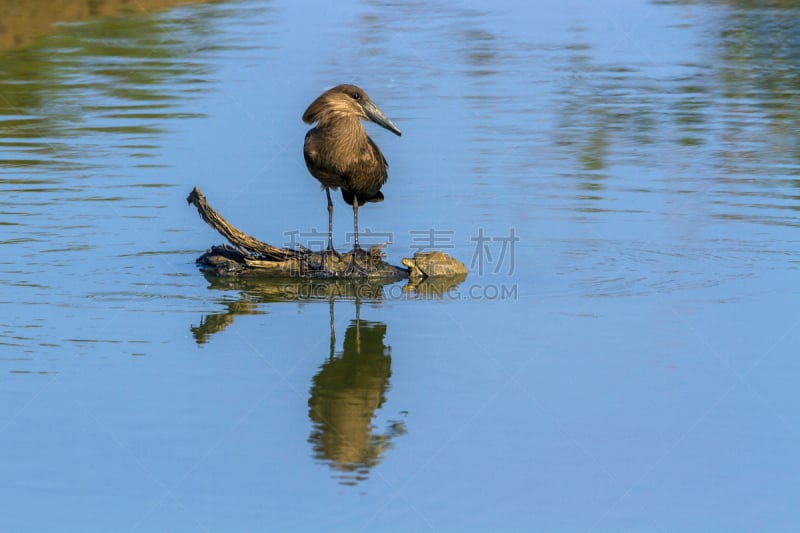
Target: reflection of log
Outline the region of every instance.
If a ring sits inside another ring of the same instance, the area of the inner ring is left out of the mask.
[[[376,302],[392,296],[391,292],[385,294],[384,287],[395,281],[375,280],[352,280],[295,278],[291,279],[270,277],[236,276],[219,276],[209,269],[203,273],[209,284],[209,289],[216,291],[229,291],[233,293],[222,299],[222,308],[216,312],[202,315],[199,325],[190,327],[193,336],[197,344],[204,344],[210,341],[212,336],[224,330],[233,323],[238,316],[262,314],[268,312],[264,310],[265,304],[290,301],[301,302],[329,302],[331,306],[335,300],[342,299]],[[395,296],[401,296],[404,292],[396,292]],[[230,247],[219,247],[232,250]],[[333,357],[333,347],[330,355]]]
[[[279,248],[258,240],[240,231],[231,225],[209,205],[200,190],[195,187],[187,199],[188,203],[195,206],[202,219],[226,238],[234,247],[225,245],[213,247],[200,257],[196,262],[220,275],[235,274],[255,274],[274,277],[293,277],[350,279],[363,278],[397,280],[408,277],[408,269],[393,266],[383,261],[382,245],[373,247],[368,251],[362,249],[340,254],[325,251],[317,252],[305,249],[294,250],[286,248]]]

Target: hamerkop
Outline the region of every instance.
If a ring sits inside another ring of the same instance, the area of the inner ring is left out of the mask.
[[[358,207],[367,202],[380,202],[385,198],[380,190],[388,178],[387,162],[378,147],[365,131],[360,119],[370,120],[400,136],[401,132],[384,114],[362,89],[354,85],[344,84],[332,88],[320,95],[305,111],[302,118],[305,123],[317,123],[305,136],[304,157],[308,170],[322,185],[326,192],[328,205],[329,235],[328,249],[332,251],[332,220],[333,206],[329,190],[340,188],[344,201],[353,206],[355,239],[354,251],[358,249]]]

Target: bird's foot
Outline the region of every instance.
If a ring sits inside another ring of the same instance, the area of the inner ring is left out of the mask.
[[[321,252],[322,268],[327,271],[327,273],[334,276],[336,271],[341,270],[340,264],[343,263],[343,256],[330,246],[327,249]]]
[[[332,256],[338,258],[336,259],[341,259],[342,255],[333,248],[332,245],[329,245],[326,250],[325,249],[322,253],[323,256]]]
[[[348,278],[353,277],[368,277],[369,273],[369,254],[364,250],[359,247],[354,247],[352,251],[348,254],[347,260],[349,261],[347,268],[343,271],[343,275]]]

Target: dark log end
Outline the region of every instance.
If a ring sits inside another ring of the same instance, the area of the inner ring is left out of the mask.
[[[189,195],[186,200],[189,205],[193,205],[198,206],[203,202],[204,202],[204,198],[201,192],[198,187],[194,187]]]

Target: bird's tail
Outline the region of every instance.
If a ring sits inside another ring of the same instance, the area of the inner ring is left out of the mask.
[[[353,200],[357,197],[359,206],[369,202],[381,202],[384,200],[384,196],[381,191],[377,191],[377,193],[371,196],[366,196],[359,194],[355,194],[349,191],[342,189],[342,196],[345,202],[349,205],[353,205]]]

